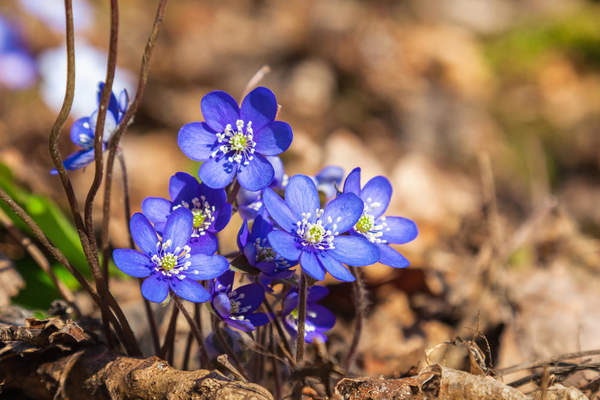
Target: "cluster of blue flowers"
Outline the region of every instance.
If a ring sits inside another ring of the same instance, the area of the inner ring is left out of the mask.
[[[289,124],[276,120],[278,106],[274,94],[267,88],[259,87],[247,94],[240,107],[229,94],[217,90],[202,98],[201,107],[205,121],[186,124],[179,130],[178,143],[183,153],[193,160],[202,162],[197,178],[181,171],[170,177],[169,198],[149,197],[142,202],[142,212],[131,216],[130,229],[138,249],[115,249],[113,255],[117,267],[126,274],[144,279],[141,290],[144,297],[153,302],[164,302],[171,293],[191,302],[209,302],[215,314],[230,327],[247,333],[277,317],[292,335],[296,335],[298,327],[298,293],[299,271],[316,281],[323,280],[327,272],[336,279],[347,282],[355,279],[347,266],[366,266],[379,262],[397,268],[408,267],[408,261],[390,245],[409,242],[418,235],[414,221],[402,217],[384,216],[392,195],[392,188],[388,179],[379,175],[361,186],[360,168],[353,169],[342,184],[344,172],[340,167],[327,167],[314,177],[303,175],[286,176],[281,159],[277,156],[289,148],[293,134]],[[326,341],[325,332],[335,325],[334,313],[317,303],[329,293],[324,286],[314,285],[308,290],[304,340],[311,342],[315,339]],[[64,161],[68,169],[79,168],[92,160],[88,156],[94,133],[96,110],[91,116],[76,121],[71,132],[72,141],[84,148]],[[218,254],[218,233],[227,226],[234,211],[238,211],[244,220],[237,236],[238,251],[227,258]],[[127,92],[111,99],[104,135],[105,142],[118,124],[127,107]],[[276,317],[259,311],[268,294],[281,303],[280,313]]]

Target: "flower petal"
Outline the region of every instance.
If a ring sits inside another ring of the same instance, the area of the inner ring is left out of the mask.
[[[140,213],[135,213],[130,220],[130,229],[133,239],[138,247],[141,249],[144,254],[149,255],[155,254],[157,249],[158,237],[154,229],[146,217]]]
[[[311,304],[307,309],[307,320],[320,330],[327,330],[331,329],[335,325],[336,319],[335,315],[331,311],[325,307],[321,305],[315,304]]]
[[[164,301],[168,294],[169,285],[165,277],[160,273],[155,273],[144,280],[141,287],[141,290],[143,297],[152,302],[160,303]]]
[[[285,173],[283,163],[280,157],[276,156],[266,156],[267,160],[270,162],[274,169],[274,176],[273,181],[270,186],[275,187],[279,189],[283,189],[283,184]]]
[[[350,272],[343,264],[332,257],[325,252],[318,253],[318,259],[322,266],[324,268],[335,278],[341,281],[350,282],[355,280],[355,278]]]
[[[218,277],[215,281],[217,287],[213,286],[213,288],[217,291],[230,291],[233,284],[234,276],[235,278],[235,273],[233,270],[229,270],[224,273]]]
[[[150,275],[152,271],[152,263],[149,257],[136,250],[130,249],[115,249],[113,252],[113,258],[116,265],[121,271],[130,276],[140,278],[144,278]]]
[[[396,268],[404,268],[409,266],[410,262],[402,255],[397,251],[391,247],[387,245],[383,244],[377,244],[380,253],[380,257],[379,262],[386,265]]]
[[[73,124],[70,131],[70,137],[72,142],[83,148],[88,148],[93,145],[93,141],[94,133],[91,128],[89,120],[89,117],[83,117],[76,120]]]
[[[193,229],[193,215],[189,209],[181,207],[171,213],[167,220],[163,233],[163,243],[170,241],[171,243],[170,252],[178,248],[183,248],[188,242],[190,240]]]
[[[285,201],[275,192],[271,188],[266,188],[263,193],[263,202],[271,218],[283,229],[288,232],[290,232],[296,229],[296,223],[300,218],[293,212]]]
[[[88,165],[94,161],[94,147],[86,150],[81,150],[74,153],[70,155],[64,160],[63,164],[66,170],[76,170],[84,167]],[[57,170],[53,170],[54,175],[57,175],[54,172]]]
[[[108,142],[112,136],[116,129],[117,125],[116,116],[111,112],[107,112],[105,116],[105,120],[104,124],[102,138],[103,142]],[[90,115],[89,120],[91,128],[94,130],[96,129],[98,115],[99,113],[97,109]]]
[[[325,286],[315,285],[310,288],[308,293],[307,300],[308,303],[315,303],[320,300],[326,297],[329,293],[329,289]]]
[[[270,156],[275,156],[287,150],[291,144],[293,136],[292,129],[286,122],[278,121],[273,121],[260,130],[259,131],[255,131],[254,140],[256,144],[255,150],[259,153]]]
[[[336,236],[333,241],[335,248],[327,251],[332,257],[341,262],[353,266],[364,266],[373,264],[379,260],[379,252],[377,247],[362,236]]]
[[[241,118],[244,122],[252,121],[252,127],[255,133],[257,132],[269,123],[273,121],[277,113],[278,108],[275,96],[272,91],[264,87],[258,87],[253,90],[243,99],[240,112]]]
[[[361,189],[360,182],[360,178],[361,170],[359,166],[351,171],[344,182],[343,193],[353,193],[359,196]]]
[[[274,230],[268,234],[268,238],[269,242],[274,250],[280,255],[285,258],[294,261],[299,259],[301,255],[301,248],[295,237],[290,234],[280,230]]]
[[[255,327],[266,325],[268,322],[269,324],[269,319],[265,313],[254,313],[256,314],[251,314],[246,316],[246,320],[247,318],[254,326]]]
[[[163,198],[155,197],[148,197],[143,200],[141,208],[144,215],[153,223],[162,222],[166,222],[167,218],[171,212],[171,202]]]
[[[362,214],[364,205],[361,199],[353,193],[344,193],[330,202],[325,208],[322,220],[330,227],[332,223],[337,225],[335,231],[342,233],[346,232],[354,226]]]
[[[190,279],[186,278],[182,280],[177,278],[173,278],[169,280],[169,285],[174,292],[180,297],[191,302],[198,303],[206,302],[210,299],[210,295],[206,289],[200,283]]]
[[[201,110],[204,118],[208,126],[212,129],[218,132],[223,132],[227,124],[232,124],[234,127],[236,122],[240,117],[240,112],[236,101],[228,93],[221,91],[213,91],[204,96],[201,101]]]
[[[200,184],[194,176],[184,172],[177,172],[169,179],[169,192],[172,202],[177,205],[184,201],[191,203],[191,201],[194,197],[198,197],[200,189]]]
[[[237,170],[237,164],[228,161],[227,157],[222,157],[219,159],[210,159],[202,164],[199,169],[198,176],[206,185],[214,189],[219,189],[223,188],[232,182],[234,176]]]
[[[211,130],[207,124],[203,122],[195,122],[186,124],[179,130],[178,137],[178,145],[184,154],[191,159],[197,161],[204,161],[209,159],[217,140],[215,132]]]
[[[238,310],[238,314],[246,314],[251,313],[257,309],[261,305],[264,300],[265,296],[264,288],[260,284],[256,283],[246,285],[242,286],[232,291],[229,297],[235,301],[239,302],[240,306],[240,310]]]
[[[384,217],[386,218],[376,222],[379,223],[384,222],[386,225],[382,232],[384,232],[380,239],[383,239],[390,243],[401,244],[409,242],[415,239],[418,234],[418,229],[414,221],[401,217]]]
[[[263,156],[255,153],[253,159],[249,161],[248,165],[241,166],[238,173],[238,181],[243,188],[251,191],[255,191],[263,189],[270,185],[274,176],[274,170],[271,164]]]
[[[224,291],[220,293],[216,294],[213,298],[211,302],[213,307],[220,317],[225,318],[229,317],[231,314],[231,303],[228,296]]]
[[[382,215],[386,210],[390,201],[392,193],[392,186],[388,179],[382,176],[377,176],[368,181],[360,193],[360,197],[365,204],[365,211],[376,218]]]
[[[314,215],[316,210],[320,209],[320,202],[317,189],[312,179],[304,175],[295,175],[290,179],[285,191],[285,201],[296,214],[300,216],[304,213],[310,213]]]
[[[300,257],[300,263],[302,270],[310,276],[318,281],[323,280],[325,276],[325,271],[318,261],[316,255],[312,253],[307,251],[303,251]]]
[[[219,277],[227,271],[229,267],[229,263],[225,257],[217,255],[193,254],[188,260],[191,264],[186,272],[189,279],[198,280],[206,280]]]

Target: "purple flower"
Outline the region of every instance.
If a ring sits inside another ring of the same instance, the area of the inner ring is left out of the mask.
[[[71,128],[70,135],[72,142],[82,148],[82,149],[72,154],[65,159],[63,164],[66,170],[74,170],[82,168],[91,163],[94,159],[94,138],[98,114],[99,110],[97,108],[90,116],[80,118],[74,122]],[[105,150],[107,144],[121,121],[128,106],[129,100],[127,91],[124,90],[120,93],[118,101],[115,95],[111,93],[105,119],[103,135],[103,150]],[[105,83],[100,82],[98,85],[97,98],[98,107],[99,107],[101,94]],[[52,169],[51,174],[55,175],[58,173],[56,169]]]
[[[354,266],[370,265],[380,259],[377,247],[361,236],[342,235],[354,226],[362,214],[363,204],[359,197],[351,193],[344,194],[331,201],[324,209],[320,208],[319,195],[315,184],[310,177],[303,175],[295,175],[290,179],[285,191],[285,201],[270,188],[265,189],[263,196],[264,203],[271,217],[282,230],[274,230],[268,234],[268,239],[274,250],[283,257],[290,260],[298,260],[304,272],[317,280],[323,280],[326,271],[338,280],[353,281],[354,277],[342,263]]]
[[[228,325],[243,331],[249,332],[255,329],[255,327],[264,325],[268,323],[268,317],[263,313],[254,313],[262,303],[265,297],[265,292],[261,285],[254,283],[242,286],[232,291],[234,277],[235,273],[231,270],[226,272],[214,281],[211,286],[211,303],[218,316]]]
[[[169,189],[170,201],[166,199],[157,197],[148,197],[142,203],[142,210],[144,214],[154,225],[158,232],[162,232],[169,216],[174,211],[182,207],[191,210],[193,217],[193,230],[189,244],[193,253],[213,254],[217,251],[218,243],[216,233],[225,228],[231,218],[232,208],[227,202],[225,189],[212,189],[201,183],[193,176],[183,172],[178,172],[170,178]]]
[[[250,191],[241,187],[236,198],[239,211],[243,219],[248,220],[254,220],[259,214],[264,218],[268,218],[268,214],[264,206],[262,199],[262,190],[258,191]],[[274,170],[274,177],[269,187],[276,191],[284,189],[287,184],[288,177],[285,174],[283,164],[280,158],[276,156],[268,156],[267,159],[271,164]]]
[[[130,229],[134,240],[141,251],[130,249],[114,249],[113,254],[114,262],[121,271],[133,277],[146,278],[143,282],[141,289],[143,296],[151,302],[163,302],[167,296],[169,289],[182,298],[192,302],[204,302],[210,299],[210,293],[197,281],[212,279],[221,275],[228,269],[229,264],[225,258],[219,255],[192,254],[188,243],[193,231],[193,214],[187,209],[182,207],[171,213],[166,222],[160,238],[148,220],[142,213],[135,213],[130,220]]]
[[[316,175],[314,179],[316,184],[319,191],[325,194],[327,200],[331,199],[336,196],[337,192],[338,192],[337,187],[341,184],[344,174],[344,169],[338,166],[326,166]]]
[[[380,255],[379,262],[397,268],[403,268],[409,266],[409,261],[397,251],[387,244],[401,244],[409,242],[416,238],[418,234],[417,226],[412,220],[401,217],[389,217],[383,216],[389,204],[392,193],[392,187],[388,179],[382,176],[373,177],[361,190],[360,177],[361,168],[355,168],[348,176],[344,183],[343,194],[352,193],[357,195],[365,202],[361,217],[351,230],[354,235],[361,236],[378,247]]]
[[[327,338],[324,332],[331,329],[335,325],[336,319],[333,313],[324,306],[317,304],[317,302],[327,296],[329,292],[327,288],[323,286],[312,286],[309,290],[307,296],[307,302],[305,328],[305,342],[312,343],[316,337],[320,342],[326,342]],[[292,290],[285,298],[283,302],[283,309],[282,314],[286,329],[290,332],[290,334],[297,337],[298,333],[298,294],[297,290]]]
[[[268,240],[268,235],[273,229],[273,225],[259,215],[254,221],[251,232],[248,228],[248,224],[245,219],[238,235],[238,246],[248,261],[250,265],[262,271],[258,279],[265,286],[275,279],[287,279],[294,273],[290,269],[297,264],[297,261],[287,260],[274,251]]]
[[[36,64],[25,44],[18,26],[0,16],[0,84],[10,89],[23,89],[28,88],[35,84],[37,77]]]
[[[263,189],[270,184],[274,176],[274,168],[265,157],[278,155],[290,146],[292,139],[292,129],[286,122],[274,121],[278,108],[274,93],[265,87],[257,87],[244,98],[240,108],[230,95],[221,91],[213,91],[202,98],[201,107],[205,122],[195,122],[184,125],[179,132],[178,143],[182,151],[190,158],[197,161],[203,161],[198,173],[201,180],[211,188],[223,188],[233,181],[236,174],[241,187],[253,191]]]

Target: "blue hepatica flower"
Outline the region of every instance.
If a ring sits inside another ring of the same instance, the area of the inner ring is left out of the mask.
[[[280,154],[290,146],[292,139],[292,129],[286,122],[274,121],[277,111],[277,103],[273,92],[264,87],[257,87],[244,98],[240,108],[230,95],[221,91],[213,91],[202,98],[201,107],[205,122],[195,122],[184,125],[178,134],[178,144],[182,151],[191,159],[204,162],[199,169],[198,175],[205,184],[213,188],[223,188],[233,181],[236,174],[241,187],[253,191],[261,190],[270,184],[274,176],[274,168],[264,156],[274,156]]]
[[[274,250],[286,259],[299,261],[303,271],[316,280],[323,280],[326,271],[338,280],[351,281],[355,278],[342,263],[354,266],[363,266],[375,263],[379,258],[379,252],[376,246],[361,236],[343,235],[357,223],[362,214],[363,204],[359,197],[352,193],[342,194],[321,210],[318,191],[312,179],[304,175],[295,175],[290,179],[285,191],[285,201],[270,188],[264,189],[263,200],[271,217],[281,228],[268,233],[268,239]]]
[[[357,195],[363,200],[364,208],[361,217],[352,229],[352,234],[362,236],[378,247],[380,254],[379,262],[397,268],[403,268],[409,266],[409,261],[397,251],[387,244],[401,244],[409,242],[416,238],[418,234],[417,226],[412,220],[401,217],[389,217],[383,216],[389,204],[392,193],[392,187],[388,179],[382,176],[373,177],[361,190],[360,176],[361,168],[355,168],[348,176],[344,183],[343,194],[352,193]]]
[[[307,302],[305,328],[305,342],[311,343],[316,339],[322,342],[327,342],[327,337],[324,332],[330,330],[335,325],[336,319],[333,313],[323,306],[316,303],[327,296],[329,292],[327,288],[323,286],[312,286],[309,290],[307,296]],[[297,290],[292,290],[285,298],[283,304],[283,319],[286,328],[292,335],[297,337],[298,333],[298,304],[299,298]]]
[[[63,163],[66,170],[74,170],[82,168],[94,161],[94,138],[98,114],[99,110],[97,108],[90,116],[81,118],[75,121],[71,128],[70,135],[72,142],[83,149],[72,154],[65,159]],[[103,135],[103,150],[106,150],[106,145],[112,136],[121,121],[128,106],[129,100],[127,91],[123,90],[117,99],[113,92],[111,94],[105,119]],[[101,93],[105,83],[100,82],[98,86],[97,97],[97,103],[99,108]],[[55,175],[58,173],[56,169],[52,169],[51,174]]]
[[[204,302],[210,299],[210,293],[197,281],[212,279],[221,275],[228,269],[229,265],[225,258],[218,255],[192,254],[188,243],[193,231],[193,214],[187,209],[182,207],[174,211],[167,219],[161,237],[157,233],[148,220],[142,213],[135,213],[130,220],[130,229],[134,240],[141,251],[130,249],[114,249],[113,256],[115,263],[120,270],[131,276],[145,279],[141,287],[142,295],[151,302],[161,302],[165,300],[170,290],[182,298],[192,302]]]
[[[238,246],[241,252],[244,254],[250,265],[261,271],[259,281],[266,286],[274,279],[286,279],[293,275],[291,268],[297,264],[297,261],[287,260],[274,251],[268,240],[268,234],[274,229],[272,224],[259,215],[253,222],[251,232],[248,228],[248,223],[245,219],[238,234]]]
[[[344,169],[338,166],[327,166],[321,170],[314,178],[315,183],[319,191],[325,195],[327,200],[331,199],[337,195],[338,191],[337,187],[341,184],[344,174]]]
[[[241,187],[237,196],[238,211],[244,220],[254,220],[259,214],[264,218],[268,218],[268,214],[264,206],[262,199],[262,190],[258,191],[250,191]],[[283,190],[287,184],[288,178],[285,174],[283,164],[280,158],[276,156],[268,156],[267,159],[271,164],[274,170],[274,177],[269,187],[277,191]]]
[[[264,325],[269,322],[268,317],[263,313],[254,313],[265,299],[265,291],[261,285],[254,283],[242,286],[232,291],[235,272],[230,270],[226,272],[214,281],[211,286],[211,303],[218,316],[228,325],[243,331],[249,332],[255,329],[255,327]]]
[[[35,84],[37,77],[36,65],[34,60],[26,47],[20,31],[17,25],[0,16],[0,84],[10,89],[24,89],[30,87]]]
[[[142,211],[154,225],[157,231],[161,232],[172,212],[182,207],[189,209],[193,216],[193,231],[191,236],[190,245],[192,254],[199,253],[212,254],[216,252],[218,244],[216,233],[225,228],[231,218],[232,208],[227,202],[225,189],[212,189],[205,185],[198,182],[196,178],[184,172],[178,172],[170,178],[169,189],[170,201],[166,199],[157,197],[148,197],[142,203]]]

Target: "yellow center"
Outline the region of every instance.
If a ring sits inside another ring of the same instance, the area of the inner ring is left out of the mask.
[[[325,231],[324,227],[318,224],[309,224],[309,226],[304,236],[304,239],[309,242],[315,244],[321,242],[325,233]]]
[[[369,232],[373,227],[374,225],[374,217],[368,214],[363,214],[358,221],[354,227],[356,231],[363,233]]]
[[[177,262],[177,257],[171,254],[166,254],[168,255],[163,256],[161,260],[161,264],[162,268],[166,271],[168,271],[172,269],[176,266]]]
[[[200,210],[194,210],[192,211],[193,217],[193,227],[196,229],[203,227],[204,222],[206,218],[205,214]]]
[[[231,149],[235,151],[242,151],[246,149],[247,147],[247,139],[245,135],[241,133],[237,133],[231,138],[230,143]]]

